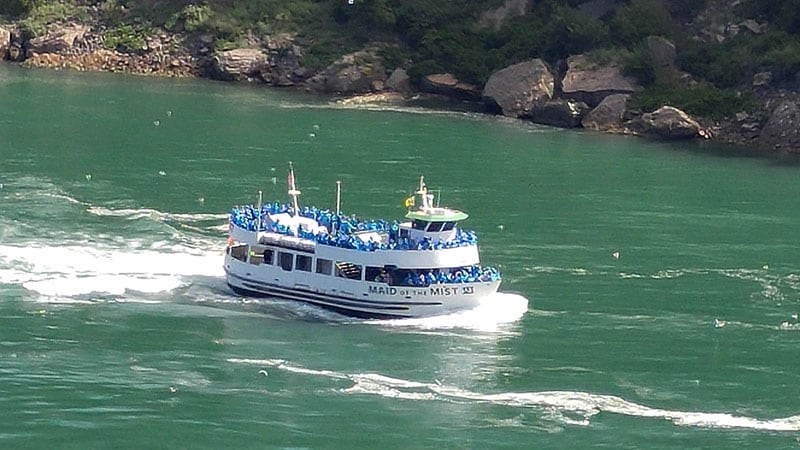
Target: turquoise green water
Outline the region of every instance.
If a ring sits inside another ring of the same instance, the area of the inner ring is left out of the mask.
[[[379,111],[341,108],[299,93],[204,82],[34,71],[0,66],[0,327],[0,445],[4,448],[678,448],[798,448],[800,436],[800,320],[800,279],[797,231],[800,220],[800,166],[790,162],[731,155],[702,143],[656,144],[637,139],[578,133],[469,114],[414,110]],[[255,201],[258,189],[269,199],[284,200],[286,162],[293,160],[302,203],[333,208],[336,180],[343,181],[343,209],[366,218],[400,218],[403,200],[424,174],[429,187],[441,189],[442,202],[471,214],[465,226],[478,232],[483,262],[502,269],[504,298],[463,314],[406,322],[363,322],[291,303],[236,297],[225,286],[221,265],[230,205]]]

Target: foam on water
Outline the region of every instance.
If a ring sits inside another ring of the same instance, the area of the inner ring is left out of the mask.
[[[112,247],[105,244],[48,246],[36,242],[25,246],[0,245],[0,283],[20,285],[43,296],[53,298],[73,297],[94,293],[121,295],[127,291],[151,293],[169,291],[181,285],[188,276],[223,276],[220,249],[206,250],[184,246],[172,246],[168,249],[160,248],[157,242],[151,247],[136,248],[124,247]]]
[[[94,205],[75,198],[50,180],[31,177],[16,177],[5,185],[2,195],[12,208],[21,208],[27,211],[47,211],[50,216],[87,214],[110,219],[106,230],[96,225],[90,230],[82,227],[62,228],[40,227],[10,218],[0,218],[0,284],[17,285],[40,295],[37,301],[66,303],[85,302],[87,294],[123,295],[127,292],[154,293],[171,291],[186,283],[188,277],[197,276],[222,277],[222,255],[227,214],[191,213],[168,213],[149,208],[116,208]],[[113,218],[148,221],[160,226],[151,228],[146,223],[139,236],[123,236],[119,234],[119,225]],[[178,224],[182,229],[177,229],[170,224]]]
[[[671,410],[654,408],[628,401],[618,396],[576,391],[515,392],[481,393],[438,382],[418,382],[372,373],[358,373],[350,374],[332,371],[309,369],[279,359],[250,359],[228,358],[230,363],[272,368],[291,373],[323,377],[338,380],[347,380],[353,384],[339,390],[345,394],[370,395],[416,401],[458,401],[478,404],[482,403],[519,408],[530,408],[539,410],[550,418],[567,425],[588,426],[594,416],[602,412],[627,416],[668,420],[677,425],[705,428],[728,429],[734,428],[776,432],[800,432],[800,415],[771,419],[762,419],[721,412],[706,412]]]
[[[428,330],[455,329],[468,329],[486,332],[494,332],[501,331],[503,327],[520,319],[528,309],[528,299],[518,294],[497,292],[492,295],[482,299],[478,306],[472,309],[466,310],[444,315],[420,318],[369,321],[371,323],[395,327],[408,327]]]

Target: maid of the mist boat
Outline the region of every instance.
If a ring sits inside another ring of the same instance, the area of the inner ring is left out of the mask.
[[[260,191],[258,205],[233,207],[230,216],[230,230],[224,265],[228,284],[237,293],[250,296],[264,296],[305,302],[350,316],[369,318],[399,318],[431,316],[475,307],[482,299],[498,291],[501,280],[497,270],[480,265],[477,241],[474,232],[461,230],[457,225],[469,216],[462,211],[434,205],[434,195],[428,192],[422,176],[417,192],[404,201],[408,211],[405,222],[379,220],[365,221],[340,213],[337,189],[337,212],[308,207],[299,208],[293,168],[290,162],[288,180],[291,204],[271,203],[262,204]]]

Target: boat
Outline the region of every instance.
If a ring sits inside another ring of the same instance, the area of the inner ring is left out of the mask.
[[[227,285],[238,295],[277,298],[307,303],[351,317],[378,319],[412,318],[434,316],[472,308],[499,289],[501,277],[497,269],[480,265],[476,233],[460,229],[460,223],[469,217],[462,211],[440,206],[421,175],[418,189],[403,202],[407,210],[404,221],[364,220],[339,212],[341,184],[337,182],[336,211],[298,205],[299,191],[296,186],[293,166],[290,162],[287,180],[290,203],[262,203],[261,192],[257,205],[233,206],[229,221],[229,234],[224,261]]]

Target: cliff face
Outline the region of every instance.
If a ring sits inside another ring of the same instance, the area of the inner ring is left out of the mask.
[[[776,151],[800,153],[798,98],[800,75],[800,13],[793,11],[789,0],[771,2],[710,0],[588,0],[570,7],[553,0],[458,0],[459,8],[447,8],[421,0],[345,2],[330,0],[289,2],[242,0],[232,6],[186,4],[178,0],[117,2],[65,0],[73,12],[52,16],[34,10],[0,26],[0,57],[26,65],[79,70],[97,70],[173,76],[201,76],[224,80],[263,83],[274,86],[294,86],[330,94],[397,101],[420,91],[485,103],[486,111],[557,126],[582,126],[603,131],[636,134],[657,138],[704,137]],[[241,11],[226,8],[263,8],[262,21],[239,20]]]

